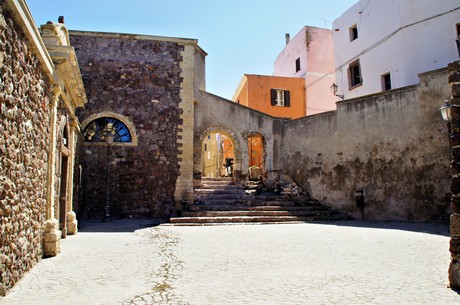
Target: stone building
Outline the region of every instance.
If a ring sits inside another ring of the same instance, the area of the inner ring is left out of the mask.
[[[73,186],[74,164],[79,128],[78,120],[75,114],[76,108],[84,106],[86,97],[73,47],[70,46],[67,32],[63,24],[49,24],[42,27],[43,40],[34,23],[27,6],[24,1],[0,1],[0,8],[0,98],[0,246],[0,296],[13,285],[43,256],[53,256],[60,252],[59,246],[61,237],[77,233],[76,219],[73,210]]]
[[[200,87],[204,89],[204,58],[206,54],[197,44],[197,40],[149,36],[71,31],[71,43],[75,47],[88,99],[86,107],[78,111],[85,139],[81,152],[82,178],[82,202],[79,208],[79,214],[84,217],[96,218],[113,217],[151,217],[166,219],[176,212],[176,201],[191,200],[193,194],[191,144],[193,125],[193,107],[196,93]],[[130,134],[123,138],[122,133]]]

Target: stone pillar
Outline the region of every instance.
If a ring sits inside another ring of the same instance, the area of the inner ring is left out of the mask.
[[[451,237],[450,244],[451,262],[449,268],[449,277],[450,287],[454,289],[460,289],[460,61],[449,64],[449,82],[452,87],[452,95],[451,99],[452,109],[452,120],[448,124],[450,145],[452,157],[452,166],[451,164],[452,174],[451,191],[452,195],[451,204],[452,214],[450,218],[450,233]]]
[[[50,102],[50,132],[49,143],[48,166],[48,179],[47,183],[48,187],[47,193],[46,220],[44,224],[45,235],[44,238],[45,243],[44,248],[44,254],[46,257],[55,256],[60,252],[60,241],[62,233],[59,229],[59,221],[55,217],[55,213],[54,209],[55,203],[55,192],[56,156],[57,122],[57,107],[61,91],[59,86],[55,86],[53,90],[53,95]]]
[[[48,166],[48,183],[47,198],[46,219],[52,219],[55,215],[54,211],[55,191],[55,180],[56,170],[55,166],[56,162],[56,152],[57,130],[57,106],[59,98],[61,91],[59,86],[55,85],[53,89],[53,95],[50,101],[50,132],[49,143]]]
[[[59,229],[59,221],[56,219],[50,219],[45,222],[44,227],[45,234],[44,241],[44,256],[49,257],[56,256],[60,251],[60,242],[62,233]]]
[[[178,155],[180,170],[176,183],[175,197],[176,203],[176,210],[182,210],[181,202],[193,203],[193,160],[194,142],[193,138],[194,126],[194,103],[195,99],[194,92],[194,63],[195,50],[193,45],[185,45],[182,54],[183,60],[181,64],[182,71],[181,76],[183,80],[180,93],[181,101],[179,105],[182,111],[180,117],[183,123],[179,125],[177,144],[179,151]]]
[[[78,233],[77,226],[77,221],[75,212],[73,210],[73,181],[75,164],[76,142],[76,132],[78,129],[78,122],[73,118],[70,122],[69,138],[69,142],[68,171],[67,180],[68,178],[67,187],[67,196],[68,200],[67,209],[67,234],[74,235]]]

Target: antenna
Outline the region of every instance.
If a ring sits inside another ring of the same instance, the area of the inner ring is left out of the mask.
[[[327,23],[332,24],[332,22],[320,17],[318,18],[324,21],[324,28],[327,29],[328,27],[327,28]]]

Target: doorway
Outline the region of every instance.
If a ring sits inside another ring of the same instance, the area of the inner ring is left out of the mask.
[[[248,137],[248,151],[249,173],[250,179],[254,180],[258,180],[261,176],[263,171],[264,151],[264,143],[263,136],[259,134],[254,134],[249,136]]]
[[[234,144],[230,137],[218,132],[214,132],[208,134],[204,139],[202,143],[202,177],[233,177],[234,171],[234,163],[235,159]]]

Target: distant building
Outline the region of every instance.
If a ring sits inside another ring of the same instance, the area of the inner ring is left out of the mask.
[[[332,30],[306,26],[299,31],[294,38],[290,39],[289,34],[286,34],[286,45],[277,58],[274,65],[274,76],[296,77],[305,79],[306,93],[306,114],[309,115],[337,109],[335,103],[337,99],[331,92],[330,87],[335,82],[334,65],[334,52]]]
[[[304,79],[291,77],[281,77],[257,75],[245,74],[236,90],[232,100],[240,104],[265,113],[276,117],[293,118],[298,118],[306,115],[306,105],[304,89],[305,83]]]
[[[334,36],[336,76],[336,82],[338,86],[338,94],[342,95],[347,99],[416,84],[419,80],[418,74],[444,67],[450,62],[457,60],[459,56],[455,41],[460,31],[460,1],[419,0],[407,0],[375,1],[361,0],[345,12],[333,22]]]

